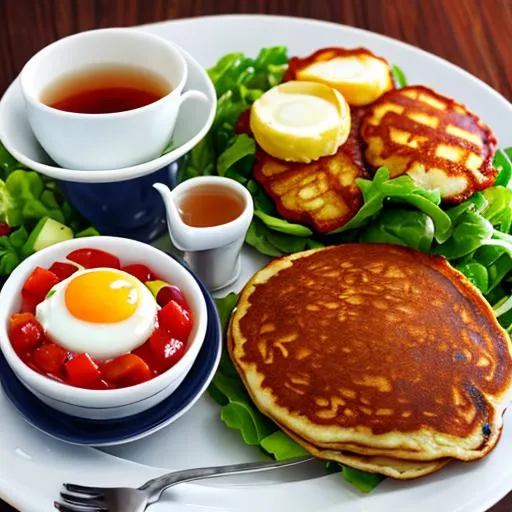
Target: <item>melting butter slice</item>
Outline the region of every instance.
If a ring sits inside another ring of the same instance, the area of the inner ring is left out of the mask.
[[[298,80],[314,81],[326,84],[339,91],[345,98],[349,105],[358,106],[369,105],[387,91],[393,88],[393,82],[389,67],[386,62],[376,57],[365,54],[360,55],[340,56],[324,61],[318,61],[298,70],[296,74]]]
[[[290,81],[274,87],[268,91],[253,104],[250,116],[250,127],[257,142],[267,153],[281,160],[308,163],[321,157],[334,154],[346,140],[350,131],[350,110],[348,104],[340,93],[328,86],[316,82]]]

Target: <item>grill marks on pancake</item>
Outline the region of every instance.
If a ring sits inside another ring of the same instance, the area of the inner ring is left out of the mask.
[[[447,189],[441,191],[445,200],[454,203],[463,201],[475,191],[489,187],[494,181],[498,172],[491,166],[496,142],[493,132],[476,115],[470,112],[462,105],[423,86],[410,86],[388,92],[370,106],[362,124],[361,135],[367,146],[365,155],[367,162],[375,168],[383,165],[388,166],[392,177],[407,173],[420,184],[429,188],[444,181]],[[422,165],[425,169],[426,175],[421,170]]]
[[[335,155],[323,157],[316,161],[308,164],[288,162],[277,159],[258,149],[256,157],[257,161],[253,170],[253,176],[274,200],[279,214],[288,220],[305,224],[311,226],[320,233],[327,233],[343,225],[354,216],[362,205],[362,195],[355,182],[356,178],[367,178],[368,176],[364,167],[359,137],[360,120],[363,113],[363,109],[353,109],[351,131],[348,139],[339,149]]]
[[[493,409],[486,396],[497,394],[510,385],[510,355],[503,334],[493,327],[493,321],[479,305],[482,299],[442,260],[404,248],[380,245],[356,244],[334,247],[294,261],[293,265],[275,275],[263,286],[256,287],[250,297],[250,308],[240,322],[241,332],[245,338],[243,363],[254,364],[263,378],[262,387],[271,389],[277,403],[291,413],[306,415],[314,424],[356,428],[379,434],[395,431],[412,432],[427,425],[430,429],[463,438],[489,421],[489,409]]]

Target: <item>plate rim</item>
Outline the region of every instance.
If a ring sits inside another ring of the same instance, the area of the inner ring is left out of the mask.
[[[141,28],[167,25],[169,28],[174,26],[210,18],[247,18],[251,19],[258,18],[272,19],[278,21],[283,21],[328,26],[355,33],[362,33],[378,41],[379,39],[389,41],[393,44],[408,48],[416,53],[420,53],[427,58],[444,66],[448,66],[457,73],[485,90],[486,94],[491,93],[507,109],[508,115],[512,115],[512,105],[505,97],[482,80],[455,64],[447,60],[400,40],[371,31],[334,22],[289,16],[233,14],[229,15],[214,15],[163,21],[156,23],[152,23],[136,26]],[[489,497],[478,502],[478,508],[471,508],[474,504],[473,500],[456,509],[459,512],[465,511],[469,512],[482,511],[498,501],[511,490],[512,484],[509,478],[497,478],[492,487],[498,489]],[[31,510],[40,510],[35,503],[26,501],[26,505],[31,507]],[[129,461],[133,465],[140,467],[144,465]],[[0,496],[2,493],[2,481],[0,477]],[[21,500],[22,489],[17,493]],[[4,498],[9,503],[9,499]]]

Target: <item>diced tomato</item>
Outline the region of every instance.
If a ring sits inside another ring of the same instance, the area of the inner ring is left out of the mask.
[[[143,283],[150,281],[153,281],[158,279],[157,277],[151,269],[145,265],[141,264],[133,264],[122,267],[122,270],[130,274],[136,278]]]
[[[136,355],[142,359],[149,367],[153,374],[156,375],[164,370],[161,361],[157,358],[155,353],[152,349],[148,340],[143,345],[139,347],[132,351],[132,354]]]
[[[81,353],[76,355],[67,361],[64,365],[67,377],[67,382],[74,386],[86,388],[91,388],[98,384],[101,377],[101,373],[97,364],[93,361],[89,355],[85,353]]]
[[[99,390],[105,390],[112,389],[112,388],[105,380],[101,379],[94,384],[90,386],[90,389]]]
[[[62,374],[63,366],[66,360],[68,352],[60,346],[54,343],[46,343],[35,350],[32,354],[33,362],[40,371],[46,374],[51,374],[55,376],[58,376]]]
[[[159,306],[164,307],[172,300],[178,303],[182,308],[189,309],[187,302],[184,295],[181,290],[177,286],[173,285],[169,285],[161,288],[158,293],[156,299]]]
[[[120,269],[121,266],[119,258],[107,252],[97,249],[85,248],[73,251],[67,255],[67,259],[75,262],[81,265],[86,269],[102,267],[106,267]]]
[[[69,277],[78,270],[78,267],[75,265],[63,262],[54,262],[49,269],[52,272],[58,277],[60,281],[61,281]]]
[[[41,302],[38,298],[30,294],[26,293],[26,294],[22,295],[22,298],[21,313],[28,313],[35,314],[36,310],[36,306]]]
[[[39,300],[39,302],[43,301],[47,294],[53,286],[59,282],[59,278],[52,272],[41,267],[36,267],[24,283],[22,290],[22,295],[29,295]]]
[[[167,332],[159,328],[154,331],[149,341],[149,343],[161,367],[160,371],[164,371],[175,365],[182,357],[185,352],[185,343],[181,340],[174,338]]]
[[[12,229],[5,223],[0,223],[0,236],[5,236],[9,235]]]
[[[189,311],[182,307],[176,301],[172,300],[165,306],[159,310],[158,317],[160,326],[162,327],[170,333],[172,337],[180,340],[187,341],[192,328],[192,320]]]
[[[240,134],[244,133],[249,134],[251,133],[250,124],[250,115],[251,109],[249,108],[241,112],[238,120],[235,125],[234,129],[235,133]]]
[[[135,385],[146,381],[152,378],[152,373],[148,364],[135,354],[131,353],[122,355],[114,359],[103,365],[101,369],[103,379],[108,383],[120,387]]]
[[[44,342],[44,332],[42,327],[33,314],[29,313],[16,313],[10,318],[9,329],[9,338],[13,347],[18,354],[25,354]]]

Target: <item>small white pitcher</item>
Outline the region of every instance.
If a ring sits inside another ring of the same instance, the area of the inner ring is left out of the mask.
[[[224,287],[234,282],[239,276],[241,270],[240,253],[245,236],[253,216],[253,203],[251,195],[246,188],[233,179],[215,176],[191,178],[175,187],[172,191],[165,185],[157,182],[153,186],[161,195],[166,207],[168,228],[171,240],[174,246],[185,253],[184,259],[209,290],[213,291]],[[179,212],[179,203],[183,195],[198,187],[207,187],[212,185],[216,188],[224,188],[228,191],[236,194],[243,202],[243,209],[240,215],[232,221],[222,224],[209,227],[193,227],[184,222]]]

